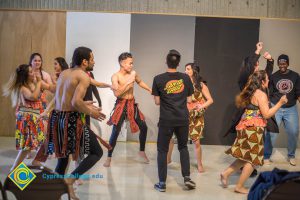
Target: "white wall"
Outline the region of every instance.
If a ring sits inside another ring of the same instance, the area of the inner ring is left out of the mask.
[[[280,54],[287,54],[290,59],[290,69],[299,73],[300,73],[300,22],[296,21],[276,20],[265,19],[260,21],[260,39],[264,44],[263,52],[267,51],[271,54],[275,61],[274,66],[274,72],[278,70],[277,59]],[[279,137],[278,136],[276,147],[287,147],[287,137],[284,131],[281,126]],[[260,64],[261,68],[264,68],[266,64],[265,59],[260,58]],[[298,147],[300,147],[300,138],[298,141]],[[298,106],[298,113],[299,111],[299,103]]]
[[[131,18],[130,14],[93,13],[83,12],[68,12],[67,15],[66,48],[66,58],[67,62],[71,62],[73,52],[76,47],[85,46],[92,49],[95,59],[95,64],[94,71],[95,79],[102,82],[111,83],[110,79],[113,73],[117,72],[119,70],[118,57],[122,52],[129,51],[130,45],[130,26]],[[109,118],[109,115],[114,106],[115,98],[111,90],[107,89],[98,89],[102,102],[103,111]],[[111,132],[111,127],[106,124],[107,120],[106,120],[100,124],[102,135],[104,139],[109,139]],[[120,133],[119,140],[125,140]]]

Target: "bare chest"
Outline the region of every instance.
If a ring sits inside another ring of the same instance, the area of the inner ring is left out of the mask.
[[[118,75],[118,82],[119,86],[123,86],[124,85],[128,82],[129,78],[129,75]]]

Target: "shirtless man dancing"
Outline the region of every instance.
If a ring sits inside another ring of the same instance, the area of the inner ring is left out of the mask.
[[[74,193],[73,184],[78,176],[82,175],[92,167],[99,161],[103,154],[102,149],[97,140],[95,135],[91,131],[85,124],[85,115],[88,115],[96,119],[101,120],[105,119],[105,115],[100,112],[100,109],[93,105],[91,101],[84,101],[83,99],[90,84],[90,78],[86,72],[88,69],[94,65],[94,57],[92,52],[89,48],[83,47],[79,47],[75,49],[72,60],[72,68],[63,71],[57,81],[57,84],[55,96],[55,108],[51,113],[49,120],[49,125],[47,143],[46,147],[48,147],[47,153],[52,155],[53,151],[58,158],[58,162],[55,170],[59,175],[64,175],[69,162],[68,157],[72,154],[73,160],[77,160],[80,157],[84,158],[79,165],[71,174],[75,176],[65,177],[65,180],[69,188],[71,199],[78,199]],[[86,158],[83,157],[86,153]]]
[[[123,122],[127,119],[130,124],[131,132],[134,133],[140,131],[139,139],[140,143],[140,150],[139,155],[145,163],[149,163],[149,159],[147,157],[145,153],[145,146],[147,134],[147,126],[145,122],[145,118],[141,111],[139,110],[134,98],[133,92],[134,90],[134,84],[135,82],[142,88],[146,90],[151,94],[152,91],[150,87],[149,88],[145,82],[144,83],[134,70],[132,70],[133,66],[133,61],[132,54],[125,52],[120,55],[119,58],[120,70],[112,76],[112,87],[114,94],[117,98],[114,109],[114,111],[109,120],[107,125],[113,125],[113,128],[109,143],[113,148],[108,152],[108,157],[104,165],[106,167],[110,167],[111,160],[112,154],[118,138]]]

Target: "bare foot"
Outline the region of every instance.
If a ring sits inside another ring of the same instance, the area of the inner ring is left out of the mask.
[[[111,161],[111,156],[110,158],[109,156],[103,165],[105,167],[110,167]]]
[[[250,193],[249,192],[249,189],[247,189],[243,187],[236,187],[234,191],[237,193],[246,194]]]
[[[145,152],[144,151],[140,151],[139,154],[140,158],[142,158],[143,162],[147,164],[151,163],[150,162]]]
[[[220,175],[220,180],[223,187],[223,188],[227,188],[228,186],[228,182],[227,178],[224,174],[223,171]]]
[[[79,186],[79,185],[83,185],[84,183],[85,182],[81,179],[77,179],[75,182],[75,184]]]
[[[65,179],[64,179],[67,184],[70,196],[71,199],[74,200],[79,200],[79,199],[76,195],[74,190],[73,185],[76,179],[72,178],[67,178]]]
[[[202,164],[201,164],[199,165],[198,166],[198,172],[201,173],[205,172],[205,171]]]

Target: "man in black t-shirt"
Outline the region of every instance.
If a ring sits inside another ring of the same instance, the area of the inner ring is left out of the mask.
[[[177,50],[170,50],[168,56],[167,54],[166,62],[168,66],[167,72],[156,76],[153,81],[152,91],[152,95],[154,95],[155,103],[156,105],[160,105],[160,114],[158,127],[159,127],[158,133],[157,146],[158,155],[157,156],[158,168],[159,182],[153,186],[155,189],[161,192],[166,192],[167,164],[167,156],[170,140],[174,132],[178,141],[178,149],[180,153],[181,170],[185,185],[189,189],[194,189],[196,185],[190,178],[190,165],[189,154],[187,146],[188,141],[189,121],[189,114],[187,106],[187,102],[191,102],[191,96],[194,92],[193,85],[188,75],[178,72],[177,71],[181,56]]]
[[[289,57],[283,54],[278,57],[278,62],[279,70],[270,76],[269,80],[270,80],[269,84],[270,100],[273,105],[277,103],[282,96],[286,94],[288,99],[288,103],[284,105],[276,112],[275,117],[279,127],[282,121],[288,137],[288,160],[291,165],[296,166],[295,154],[295,150],[296,151],[299,133],[299,119],[297,107],[297,100],[300,101],[300,79],[299,74],[289,69],[288,70],[289,62]],[[267,132],[265,139],[265,147],[264,158],[266,163],[269,163],[273,148],[274,144],[278,134],[270,132]]]

